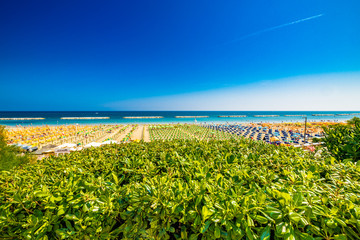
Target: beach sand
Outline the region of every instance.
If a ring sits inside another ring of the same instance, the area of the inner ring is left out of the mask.
[[[144,128],[144,133],[143,140],[146,142],[150,142],[150,138],[149,129],[148,125],[145,125]]]
[[[120,142],[124,139],[127,134],[131,132],[131,128],[130,126],[126,128],[124,132],[121,132],[119,136],[113,139],[114,140],[118,142]]]
[[[144,126],[142,125],[138,125],[140,126],[137,126],[135,130],[133,132],[130,139],[133,141],[138,140],[142,140],[143,138],[143,134]]]
[[[126,141],[138,141],[142,140],[149,143],[151,141],[150,137],[149,126],[160,125],[164,124],[129,124],[127,125],[81,125],[82,129],[90,131],[86,135],[78,132],[74,128],[74,126],[65,126],[68,128],[62,128],[69,132],[67,136],[59,139],[51,135],[51,139],[46,140],[46,136],[41,137],[47,141],[38,145],[34,145],[39,142],[34,134],[39,134],[35,131],[59,131],[59,126],[51,126],[37,127],[5,127],[10,132],[12,132],[12,136],[16,137],[17,141],[13,141],[10,143],[17,143],[40,147],[39,149],[50,144],[60,145],[66,143],[74,143],[83,146],[91,142],[96,142],[101,143],[107,140],[114,140],[120,143]],[[303,134],[304,132],[304,122],[292,123],[276,123],[242,123],[241,126],[255,127],[259,129],[263,128],[272,129],[273,131],[277,130],[281,133],[280,138],[284,135],[280,132],[283,130],[287,132],[291,131],[296,133]],[[307,134],[322,134],[322,126],[338,123],[339,122],[308,122],[307,129]],[[181,128],[180,131],[191,138],[202,140],[201,136],[195,136],[193,132],[187,130],[187,128]],[[265,133],[259,133],[257,132],[252,136],[247,135],[243,137],[255,139],[258,135],[265,136]],[[32,137],[32,141],[22,141],[18,139],[29,139]],[[166,124],[163,126],[176,125],[178,124]],[[17,137],[15,133],[24,134]],[[299,138],[299,143],[302,144],[302,138]],[[224,124],[215,124],[215,126],[220,126]],[[27,134],[30,136],[23,136]]]

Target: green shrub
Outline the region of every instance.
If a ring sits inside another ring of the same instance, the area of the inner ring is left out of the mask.
[[[360,124],[360,118],[356,117],[354,117],[346,122],[350,125]]]
[[[147,143],[142,142],[108,146],[76,152],[64,156],[48,158],[41,162],[0,173],[0,232],[4,238],[39,239],[236,239],[359,239],[360,230],[360,168],[352,162],[339,162],[329,156],[322,159],[317,158],[311,153],[290,147],[279,147],[259,142],[245,140],[209,141],[158,141]]]
[[[8,170],[15,167],[20,166],[27,163],[31,160],[30,156],[26,154],[21,155],[19,152],[20,149],[14,146],[8,146],[7,143],[7,133],[5,127],[0,125],[0,171],[3,170]]]
[[[351,160],[357,162],[360,158],[360,124],[354,117],[354,120],[349,122],[347,125],[343,125],[339,124],[335,125],[331,125],[323,128],[325,133],[325,137],[323,141],[325,145],[330,152],[336,159],[341,161],[346,160]]]

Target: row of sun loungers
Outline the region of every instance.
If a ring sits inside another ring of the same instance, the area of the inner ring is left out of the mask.
[[[205,125],[203,126],[215,130],[227,132],[240,136],[242,136],[246,138],[250,138],[255,140],[264,141],[268,143],[279,144],[287,144],[292,145],[297,144],[310,143],[311,139],[315,137],[323,137],[318,134],[306,134],[306,140],[304,143],[304,134],[296,132],[283,130],[279,130],[275,129],[276,130],[266,128],[249,126],[235,125]]]

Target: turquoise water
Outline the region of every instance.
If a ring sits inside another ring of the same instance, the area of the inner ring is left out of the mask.
[[[16,112],[0,112],[0,118],[46,118],[43,120],[4,120],[0,121],[0,125],[14,126],[19,125],[25,126],[30,125],[53,125],[76,124],[124,124],[135,123],[139,124],[158,123],[194,123],[196,119],[192,118],[175,118],[175,116],[210,116],[207,118],[196,118],[197,123],[218,123],[235,122],[239,123],[260,122],[293,122],[304,121],[304,117],[297,116],[288,117],[284,115],[305,115],[308,119],[308,121],[344,121],[356,116],[360,118],[360,111],[288,111],[130,111],[79,111],[49,112],[51,111],[23,112],[18,111]],[[102,119],[80,120],[79,119],[67,120],[59,119],[63,117],[110,117],[110,119]],[[127,116],[161,116],[164,118],[156,119],[123,119]],[[219,115],[246,115],[246,117],[226,118],[220,118]],[[278,115],[278,117],[255,117],[255,115]],[[313,114],[332,114],[335,116],[313,116]],[[353,114],[358,112],[359,114],[343,116],[336,114]]]

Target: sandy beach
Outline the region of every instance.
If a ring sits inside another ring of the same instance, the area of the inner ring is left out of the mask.
[[[322,137],[322,127],[325,126],[338,123],[339,122],[307,122],[306,137],[304,134],[305,126],[303,122],[288,122],[286,123],[248,123],[206,124],[202,123],[196,124],[130,124],[120,125],[114,124],[102,125],[82,125],[21,127],[6,127],[8,134],[8,144],[14,144],[26,149],[34,148],[38,152],[46,148],[54,149],[65,144],[72,144],[78,146],[70,150],[79,150],[94,143],[98,145],[106,144],[111,141],[117,144],[143,141],[148,142],[156,140],[189,139],[208,140],[215,139],[246,138],[266,142],[270,144],[285,145],[294,146],[307,144],[311,144],[313,137]]]

